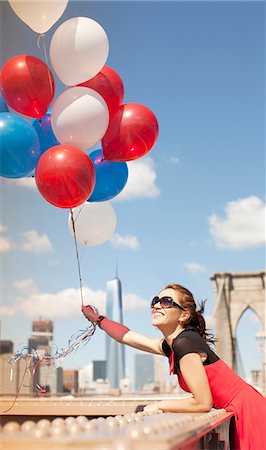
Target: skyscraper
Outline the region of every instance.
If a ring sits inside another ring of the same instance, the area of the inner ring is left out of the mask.
[[[125,350],[124,345],[120,344],[106,334],[106,345],[107,377],[109,384],[110,388],[119,388],[120,384],[120,380],[125,377]],[[107,289],[106,312],[108,318],[119,323],[123,323],[122,304],[122,293],[121,282],[116,274],[116,277],[107,282]]]
[[[145,385],[153,384],[154,382],[154,375],[155,377],[154,368],[154,355],[147,354],[143,353],[136,353],[135,356],[135,389],[136,391],[141,390],[143,389]]]

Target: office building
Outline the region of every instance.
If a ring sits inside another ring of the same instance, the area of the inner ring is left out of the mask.
[[[107,374],[107,378],[111,389],[115,388],[116,389],[120,389],[120,382],[125,376],[125,350],[124,345],[120,344],[106,334],[106,360],[107,364],[106,368]],[[122,302],[122,290],[121,283],[117,275],[115,278],[107,282],[106,314],[108,318],[119,323],[123,323]]]
[[[53,335],[53,322],[50,320],[44,320],[40,319],[32,322],[32,334],[28,341],[29,352],[36,352],[36,356],[41,359],[44,354],[51,355],[52,351]],[[35,386],[39,385],[46,388],[48,393],[54,394],[63,392],[63,369],[60,367],[56,368],[53,361],[49,365],[45,361],[38,365],[33,378],[33,392],[37,391]]]
[[[152,354],[138,353],[135,356],[135,391],[144,390],[149,390],[153,391],[155,386],[154,382],[155,372],[154,356]]]
[[[30,374],[27,368],[27,361],[23,358],[12,364],[10,359],[13,355],[13,342],[8,340],[0,340],[1,355],[0,356],[0,372],[1,376],[0,389],[0,395],[12,395],[14,396],[18,393],[24,395],[29,395],[32,391],[30,379]]]
[[[77,369],[66,369],[68,370],[63,370],[63,384],[64,392],[69,392],[72,394],[78,393],[79,389],[79,373]]]
[[[32,334],[28,342],[29,349],[30,351],[38,349],[38,355],[46,353],[51,354],[51,349],[53,338],[53,322],[50,320],[44,320],[40,319],[32,322]]]
[[[106,375],[106,361],[104,360],[95,360],[97,361],[93,361],[93,381],[95,381],[99,379],[106,380],[107,376]]]
[[[8,340],[0,340],[0,354],[12,354],[14,350],[14,345],[12,341]]]

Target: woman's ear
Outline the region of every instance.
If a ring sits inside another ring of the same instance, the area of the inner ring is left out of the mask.
[[[182,312],[182,314],[180,316],[179,320],[180,324],[184,325],[188,323],[190,319],[190,312],[188,311],[184,311],[186,312]]]

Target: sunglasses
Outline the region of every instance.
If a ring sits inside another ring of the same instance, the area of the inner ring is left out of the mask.
[[[151,304],[151,308],[152,308],[159,302],[161,307],[165,309],[169,308],[176,307],[184,311],[185,311],[185,309],[174,301],[171,296],[165,296],[160,298],[157,296],[156,296],[152,299]]]

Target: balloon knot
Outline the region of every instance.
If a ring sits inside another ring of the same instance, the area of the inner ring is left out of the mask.
[[[45,33],[42,33],[38,36],[37,43],[38,48],[40,48],[40,40],[43,39],[44,39],[45,35]]]

